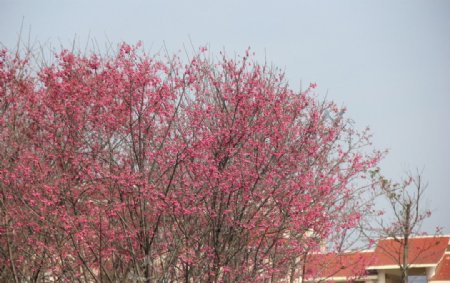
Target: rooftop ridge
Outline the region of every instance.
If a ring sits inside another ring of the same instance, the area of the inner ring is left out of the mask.
[[[450,234],[445,234],[447,235],[418,235],[410,236],[409,239],[413,239],[428,238],[450,238]],[[395,237],[385,237],[387,238],[382,238],[378,239],[378,241],[382,240],[386,240],[395,239]],[[400,236],[396,238],[404,238]]]

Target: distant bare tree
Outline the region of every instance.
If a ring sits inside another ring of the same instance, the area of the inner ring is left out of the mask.
[[[379,238],[391,237],[398,245],[394,248],[383,248],[384,253],[392,258],[398,265],[400,269],[402,282],[408,283],[408,271],[411,265],[417,258],[407,258],[410,251],[410,238],[415,235],[419,234],[423,221],[427,218],[431,216],[431,211],[423,209],[423,197],[427,187],[427,184],[423,182],[422,174],[419,171],[414,174],[408,174],[407,178],[399,183],[387,179],[380,174],[379,169],[373,172],[372,177],[376,180],[375,185],[378,193],[388,201],[388,211],[386,215],[391,217],[390,221],[384,221],[387,219],[382,217],[375,221],[376,225],[375,230]],[[429,247],[421,247],[419,252],[414,254],[419,256],[428,250]]]

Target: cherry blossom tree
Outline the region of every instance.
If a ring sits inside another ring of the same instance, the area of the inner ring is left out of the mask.
[[[358,132],[344,116],[344,110],[327,101],[321,102],[314,94],[315,83],[303,91],[292,91],[279,70],[253,62],[249,52],[233,61],[223,54],[216,62],[207,58],[204,48],[187,63],[175,56],[148,56],[141,47],[122,44],[114,56],[91,55],[86,56],[64,50],[56,55],[53,64],[41,65],[32,63],[33,53],[23,57],[4,49],[0,54],[0,214],[0,280],[18,282],[70,281],[91,282],[278,282],[302,276],[301,255],[308,251],[317,251],[323,241],[338,233],[357,226],[363,212],[359,199],[366,175],[379,161],[381,154],[377,152],[368,153],[369,136],[366,131]]]

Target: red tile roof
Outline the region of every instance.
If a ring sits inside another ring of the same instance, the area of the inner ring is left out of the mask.
[[[422,237],[410,238],[409,241],[408,264],[436,264],[440,261],[448,246],[450,237],[441,237],[438,236],[434,237]],[[375,261],[371,266],[397,265],[402,262],[403,249],[400,242],[392,238],[388,239],[383,239],[379,241],[374,253]]]
[[[435,281],[444,280],[450,280],[450,254],[446,254],[441,261],[438,266],[436,270],[435,275],[430,279],[433,280],[437,280]]]
[[[373,262],[373,251],[368,252],[354,252],[339,254],[334,253],[322,254],[313,254],[308,257],[306,271],[306,278],[309,279],[325,278],[330,279],[333,277],[358,278],[367,274],[365,268]]]
[[[319,279],[331,280],[337,278],[357,279],[369,274],[369,270],[379,269],[388,266],[397,266],[402,257],[403,251],[399,242],[391,238],[379,240],[376,249],[373,251],[351,252],[339,254],[333,253],[322,253],[312,254],[307,258],[305,274],[306,280]],[[434,237],[415,237],[409,239],[409,243],[408,264],[413,264],[438,265],[434,277],[430,280],[450,280],[450,254],[445,254],[449,246],[450,236],[438,236]]]
[[[369,270],[378,269],[389,265],[395,268],[401,260],[403,253],[401,243],[391,238],[378,241],[378,244],[374,251],[350,252],[340,254],[332,253],[318,253],[309,255],[307,259],[305,273],[305,279],[308,281],[320,279],[331,280],[339,278],[339,280],[345,279],[357,279],[369,274]],[[438,236],[434,237],[415,237],[409,239],[409,243],[408,264],[422,264],[437,265],[436,272],[431,280],[450,280],[450,254],[446,254],[446,251],[449,246],[450,236]]]

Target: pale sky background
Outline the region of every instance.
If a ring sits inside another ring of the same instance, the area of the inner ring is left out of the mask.
[[[348,108],[347,116],[353,119],[359,129],[369,125],[374,135],[374,145],[380,149],[389,149],[390,152],[380,165],[387,177],[400,179],[407,170],[423,169],[423,177],[429,184],[425,203],[434,215],[424,223],[423,230],[432,233],[435,226],[443,226],[446,234],[450,233],[450,1],[433,0],[413,1],[376,0],[372,1],[246,1],[242,0],[212,1],[110,1],[79,0],[75,1],[36,1],[0,0],[0,43],[9,48],[15,47],[22,22],[24,38],[30,35],[31,43],[57,47],[61,44],[69,48],[75,37],[82,48],[90,37],[102,48],[108,41],[114,44],[124,41],[132,43],[142,40],[146,49],[156,52],[165,44],[170,51],[176,51],[186,46],[208,46],[213,55],[224,49],[229,54],[242,54],[248,46],[256,52],[256,59],[263,63],[265,57],[269,63],[284,69],[293,89],[298,90],[301,82],[305,86],[316,81],[320,94]]]

